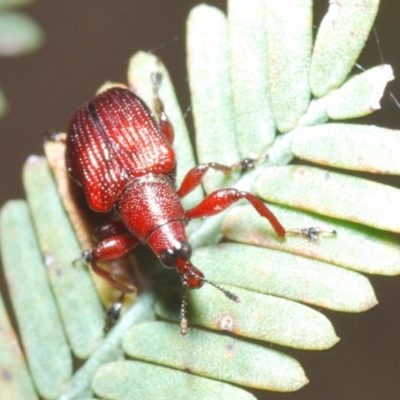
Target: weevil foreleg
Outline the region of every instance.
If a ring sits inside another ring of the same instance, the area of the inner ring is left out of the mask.
[[[94,272],[106,280],[115,288],[123,293],[132,293],[136,291],[136,288],[127,285],[119,281],[108,271],[98,265],[98,262],[104,261],[108,261],[120,258],[126,255],[134,249],[140,241],[135,237],[131,235],[120,235],[109,237],[103,240],[92,250],[84,253],[85,260],[91,263],[91,266]]]

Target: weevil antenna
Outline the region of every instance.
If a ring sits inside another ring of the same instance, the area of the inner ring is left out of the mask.
[[[188,285],[184,284],[183,289],[182,301],[181,305],[180,316],[180,332],[183,338],[187,335],[188,331],[188,321],[186,316],[187,314],[187,286]]]
[[[187,313],[187,295],[188,291],[187,280],[186,276],[182,279],[183,289],[182,300],[180,312],[180,332],[183,338],[186,336],[189,330],[188,326]],[[224,293],[229,299],[234,301],[238,303],[240,302],[240,298],[231,292],[216,284],[197,274],[193,271],[190,271],[189,274],[204,282],[209,284]]]
[[[200,276],[192,271],[191,274],[197,278],[221,291],[222,292],[230,299],[234,301],[239,303],[240,302],[240,298],[231,292],[216,284],[210,281],[205,278]]]
[[[238,303],[240,302],[240,298],[231,292],[216,284],[204,278],[201,278],[203,281],[207,283],[224,293],[229,299],[234,301]]]

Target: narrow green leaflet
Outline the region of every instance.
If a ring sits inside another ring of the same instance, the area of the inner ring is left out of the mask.
[[[234,110],[230,70],[228,27],[226,17],[221,11],[216,8],[202,4],[191,10],[187,23],[187,63],[196,134],[196,145],[198,158],[201,163],[212,162],[218,162],[222,164],[229,165],[239,160],[240,156],[236,141]],[[209,171],[203,181],[204,186],[207,192],[226,186],[230,186],[234,180],[236,173],[225,176],[219,171]]]
[[[270,105],[267,70],[267,48],[265,42],[266,31],[265,22],[265,0],[254,0],[250,2],[239,0],[229,0],[228,5],[228,22],[232,85],[234,100],[237,139],[241,158],[263,156],[266,152],[267,148],[272,142],[275,136],[275,124]]]
[[[260,247],[226,243],[216,247],[212,246],[196,250],[192,257],[192,262],[199,267],[208,279],[214,282],[219,282],[222,286],[227,285],[237,286],[262,293],[269,294],[340,311],[355,312],[364,311],[376,305],[377,301],[372,287],[367,278],[360,274],[345,269],[304,257],[298,257],[292,254]]]
[[[222,335],[193,328],[184,340],[177,333],[177,325],[163,322],[152,322],[137,325],[129,331],[124,339],[123,346],[125,352],[131,357],[141,360],[163,365],[203,376],[244,386],[275,391],[295,391],[305,385],[308,381],[299,363],[291,357],[257,344],[250,343],[228,336]]]
[[[23,173],[23,179],[29,205],[50,281],[72,350],[80,358],[88,357],[98,346],[103,336],[104,316],[101,304],[84,263],[80,262],[72,263],[80,257],[81,250],[59,197],[55,183],[45,159],[41,157],[31,156],[25,165]]]
[[[121,346],[122,340],[128,330],[135,324],[145,321],[153,320],[155,316],[153,304],[155,296],[152,292],[142,292],[136,303],[126,312],[118,323],[108,334],[102,344],[80,368],[66,385],[62,394],[57,400],[75,400],[91,394],[91,382],[94,375],[98,368],[103,364],[117,359],[121,357]]]
[[[127,75],[128,84],[130,89],[142,99],[148,106],[154,115],[157,115],[158,110],[156,108],[154,101],[154,95],[153,74],[160,73],[162,74],[161,84],[159,88],[159,94],[164,104],[168,116],[175,130],[177,129],[175,126],[175,118],[169,114],[172,112],[176,112],[176,109],[169,110],[165,103],[165,97],[170,97],[172,93],[175,98],[175,104],[177,102],[171,80],[168,72],[160,59],[153,54],[142,51],[137,51],[129,60]]]
[[[379,0],[334,0],[329,2],[329,8],[327,13],[322,21],[318,31],[312,55],[310,78],[311,89],[315,97],[321,97],[327,94],[332,90],[338,88],[346,79],[364,46],[375,19],[378,10]]]
[[[233,302],[212,286],[205,284],[199,291],[190,291],[190,297],[188,303],[188,318],[191,324],[198,325],[212,329],[229,331],[237,335],[261,340],[301,349],[318,350],[330,348],[339,340],[329,320],[320,313],[308,307],[292,301],[226,285],[223,287],[241,298],[239,303]],[[179,305],[171,294],[166,291],[156,304],[156,313],[165,320],[179,321]]]
[[[380,108],[380,101],[384,91],[388,82],[394,79],[393,71],[390,65],[379,65],[353,77],[343,84],[341,88],[331,94],[327,108],[327,113],[330,119],[337,120],[355,118],[361,117],[372,113]]]
[[[400,202],[400,190],[390,186],[360,178],[323,170],[318,168],[299,166],[286,166],[284,167],[273,167],[264,172],[262,176],[256,181],[255,188],[256,194],[265,200],[290,206],[325,215],[395,232],[400,232],[400,214],[397,209]]]
[[[72,376],[72,359],[54,298],[47,279],[46,272],[41,253],[35,235],[27,205],[24,201],[10,201],[2,209],[0,217],[2,260],[13,306],[17,318],[20,333],[32,375],[39,392],[44,398],[56,398],[60,393],[63,385]]]
[[[98,370],[93,380],[92,387],[95,393],[102,398],[117,400],[130,400],[134,399],[147,400],[155,400],[168,398],[171,394],[174,400],[202,400],[206,399],[221,400],[231,399],[240,400],[255,400],[254,396],[244,390],[228,384],[167,368],[136,361],[120,361],[106,364],[105,364]]]
[[[178,102],[168,71],[162,63],[159,58],[149,53],[141,52],[137,52],[130,60],[128,71],[128,81],[131,88],[153,109],[153,87],[151,79],[151,74],[157,72],[162,73],[162,79],[159,94],[164,104],[166,113],[174,128],[175,136],[173,146],[176,155],[177,163],[177,185],[179,186],[187,172],[196,164],[190,139],[187,127]],[[201,188],[199,187],[182,200],[185,208],[190,208],[197,204],[203,197]]]
[[[38,397],[26,364],[24,356],[16,335],[12,327],[3,302],[2,296],[0,296],[0,384],[0,389],[1,397],[8,400],[37,400]]]
[[[294,139],[292,143],[292,151],[294,155],[302,159],[329,166],[346,169],[375,173],[400,175],[400,158],[398,152],[400,148],[400,131],[369,125],[331,123],[315,127],[302,128],[298,135]]]
[[[274,205],[267,205],[287,229],[317,227],[327,230],[336,230],[337,235],[324,235],[318,242],[312,242],[300,236],[290,234],[284,240],[278,237],[268,221],[260,217],[258,213],[251,207],[246,205],[231,210],[223,223],[222,229],[225,237],[232,240],[253,245],[267,247],[300,255],[366,273],[386,275],[395,275],[400,274],[400,249],[398,241],[391,235],[382,231],[352,223],[308,213],[293,209]]]
[[[13,56],[28,53],[35,51],[43,44],[44,38],[44,33],[38,24],[28,16],[19,12],[12,12],[9,11],[0,13],[0,56]]]
[[[288,0],[284,1],[266,0],[265,16],[266,20],[266,40],[268,55],[268,74],[272,108],[278,130],[284,133],[294,129],[297,125],[301,116],[307,109],[310,99],[309,72],[311,60],[312,34],[312,0]]]

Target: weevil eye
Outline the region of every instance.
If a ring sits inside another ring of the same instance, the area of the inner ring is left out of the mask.
[[[175,266],[176,256],[175,258],[173,249],[166,249],[162,251],[159,256],[160,260],[164,266],[169,267],[173,267]]]
[[[166,249],[161,252],[159,256],[161,261],[164,265],[168,267],[172,267],[176,266],[176,261],[178,258],[182,260],[188,260],[191,255],[191,247],[189,243],[185,241],[174,242],[174,247]]]

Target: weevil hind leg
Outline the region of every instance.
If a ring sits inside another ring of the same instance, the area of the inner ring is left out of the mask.
[[[318,227],[312,227],[308,228],[294,229],[286,230],[286,235],[289,234],[299,235],[304,237],[314,242],[318,241],[321,236],[324,235],[333,235],[333,236],[337,234],[337,230],[322,229]]]

